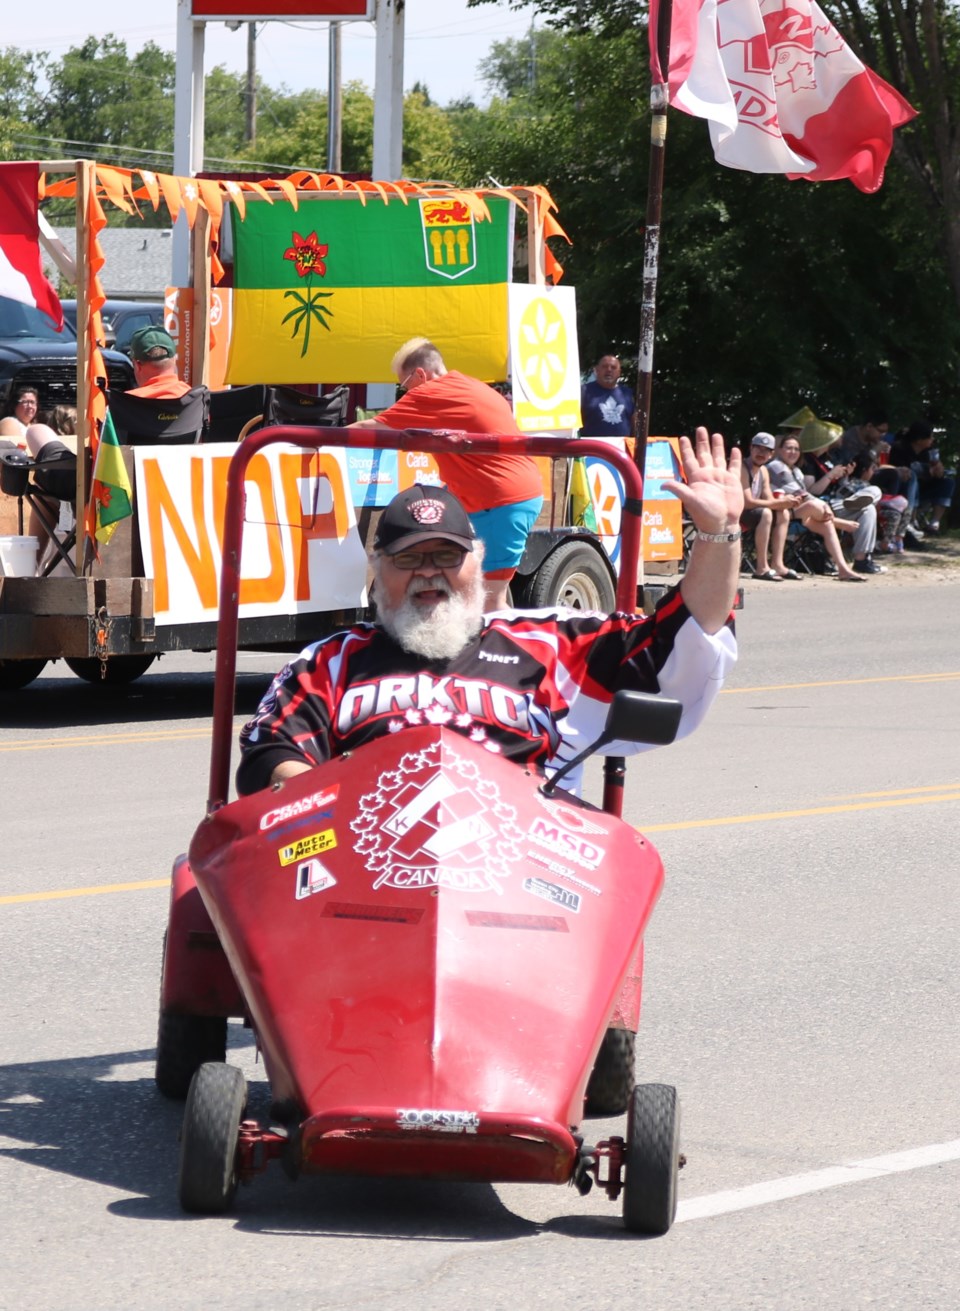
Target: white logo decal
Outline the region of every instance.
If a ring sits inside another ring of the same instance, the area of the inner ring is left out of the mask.
[[[360,812],[349,827],[357,834],[353,849],[365,859],[366,868],[376,875],[373,887],[390,886],[405,889],[439,886],[464,891],[501,893],[500,881],[509,873],[508,865],[522,858],[518,842],[524,836],[516,823],[517,810],[501,800],[498,785],[482,777],[475,762],[460,757],[450,746],[434,743],[420,752],[403,755],[397,769],[380,773],[375,791],[360,797]]]
[[[609,833],[609,828],[596,822],[596,819],[591,812],[558,801],[544,796],[538,792],[537,798],[541,805],[545,807],[554,818],[573,832],[598,835]]]
[[[265,812],[260,818],[259,827],[261,831],[266,831],[287,820],[331,804],[336,800],[340,785],[335,785],[324,790],[277,808]]]
[[[584,868],[595,870],[601,863],[603,856],[602,849],[578,835],[567,832],[554,823],[539,818],[534,820],[528,835],[532,842]]]
[[[581,898],[579,894],[537,877],[529,877],[524,880],[523,885],[524,890],[553,904],[576,913],[580,910]]]
[[[316,859],[310,859],[300,864],[297,869],[297,875],[295,891],[296,899],[304,899],[314,894],[327,890],[336,885],[337,879]]]

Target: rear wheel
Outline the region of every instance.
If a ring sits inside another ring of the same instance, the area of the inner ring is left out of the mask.
[[[141,676],[152,664],[157,657],[154,653],[140,655],[121,655],[108,657],[104,669],[99,658],[66,658],[66,664],[75,675],[90,683],[117,686],[131,683]]]
[[[636,1034],[626,1029],[609,1028],[606,1032],[597,1055],[586,1090],[585,1111],[590,1116],[607,1116],[623,1114],[627,1110],[635,1080],[635,1058]]]
[[[622,1198],[624,1226],[631,1232],[652,1235],[663,1235],[669,1230],[676,1216],[678,1191],[680,1109],[676,1088],[667,1085],[649,1084],[635,1086],[630,1101],[625,1160],[625,1175]]]
[[[206,1062],[223,1062],[226,1056],[227,1034],[227,1019],[222,1017],[194,1016],[161,1011],[158,1026],[155,1071],[155,1082],[160,1092],[168,1098],[181,1100],[186,1097],[195,1072]]]
[[[182,1131],[178,1188],[179,1201],[186,1211],[205,1214],[216,1214],[224,1212],[233,1200],[238,1183],[237,1164],[239,1129],[247,1099],[246,1081],[240,1069],[224,1064],[209,1063],[201,1066],[192,1080],[186,1104]]]
[[[563,543],[549,555],[528,583],[524,596],[524,605],[535,608],[559,605],[577,610],[609,613],[616,609],[616,589],[610,571],[603,557],[593,547],[573,541]]]
[[[45,659],[0,659],[0,692],[18,690],[26,686],[37,678],[47,663]]]

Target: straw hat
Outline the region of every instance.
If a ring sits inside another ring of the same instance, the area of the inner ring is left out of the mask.
[[[799,445],[803,454],[814,454],[823,452],[833,446],[842,436],[843,430],[840,425],[823,420],[813,420],[805,424],[799,434]]]
[[[808,406],[804,406],[786,419],[778,424],[778,429],[786,429],[791,430],[803,428],[808,423],[816,422],[816,416]]]

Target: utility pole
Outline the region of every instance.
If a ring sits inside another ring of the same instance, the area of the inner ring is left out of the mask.
[[[248,145],[255,146],[256,138],[256,21],[250,21],[247,26],[246,114],[245,140]]]
[[[328,118],[327,155],[327,171],[338,175],[342,169],[342,91],[341,68],[341,24],[333,21],[329,26]]]

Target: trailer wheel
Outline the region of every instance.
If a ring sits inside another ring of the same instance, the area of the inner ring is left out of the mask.
[[[610,571],[598,551],[584,544],[570,541],[563,543],[549,555],[529,581],[524,593],[523,604],[531,608],[537,608],[558,605],[584,611],[597,611],[608,613],[616,609],[616,590]]]
[[[586,1088],[585,1111],[590,1116],[607,1116],[623,1114],[628,1108],[635,1079],[635,1058],[636,1036],[631,1030],[610,1028],[606,1030]]]
[[[147,671],[157,657],[155,654],[111,656],[107,659],[105,669],[102,669],[100,660],[94,657],[80,658],[66,658],[65,662],[74,674],[87,682],[112,686],[124,685],[134,681]]]
[[[628,1120],[623,1193],[623,1218],[626,1229],[637,1234],[662,1235],[669,1230],[676,1216],[678,1192],[680,1109],[676,1089],[668,1084],[636,1085],[631,1096]]]
[[[186,1097],[194,1074],[206,1062],[224,1062],[226,1056],[227,1036],[227,1018],[178,1014],[161,1011],[159,1017],[155,1069],[155,1083],[160,1092],[170,1099],[181,1100]]]
[[[181,1136],[178,1194],[182,1207],[189,1212],[218,1215],[228,1208],[233,1199],[238,1183],[237,1168],[238,1134],[247,1099],[246,1081],[241,1071],[235,1067],[220,1063],[207,1063],[200,1066],[192,1081],[187,1099]]]
[[[47,663],[46,659],[0,659],[0,692],[18,690],[26,686],[37,678]]]

